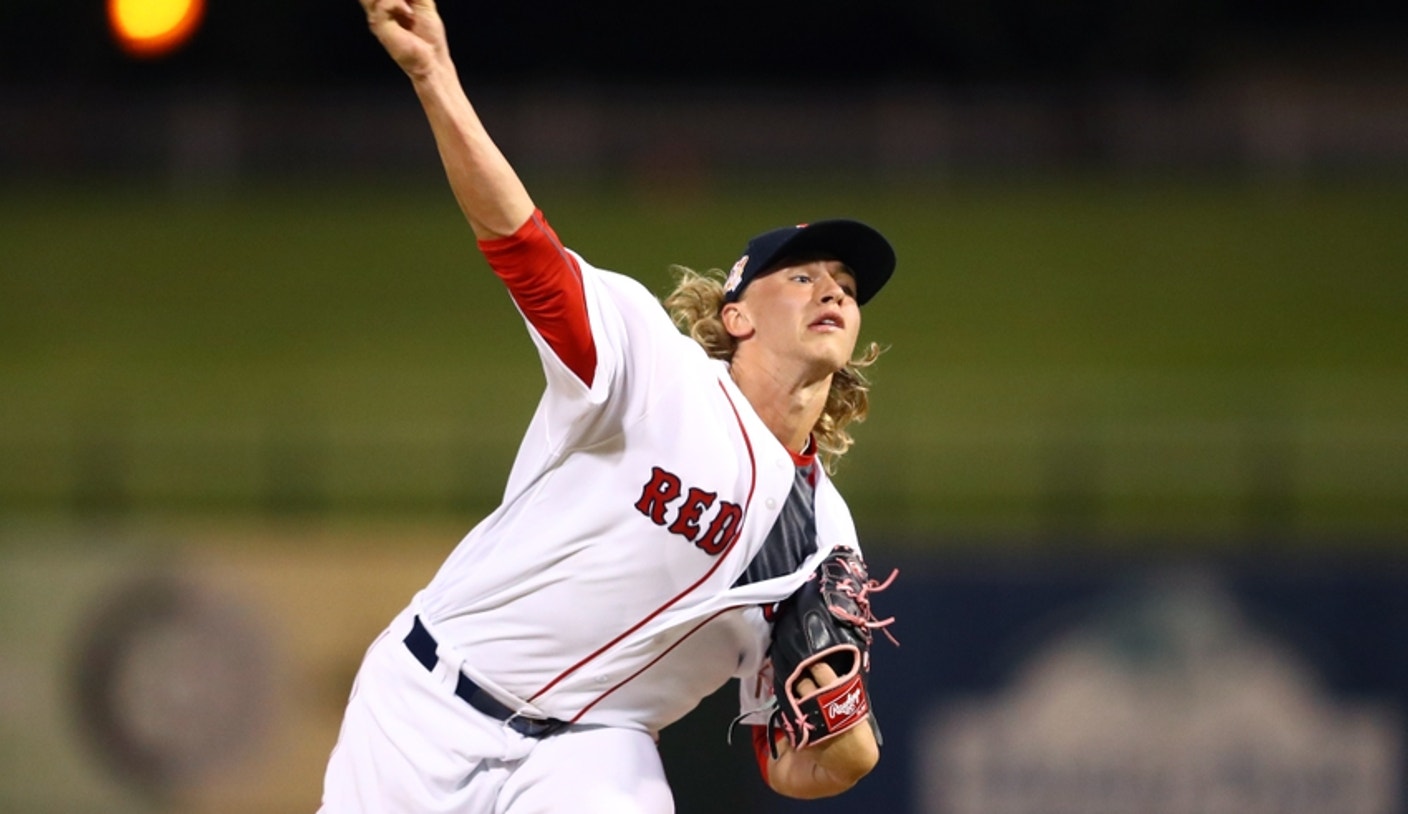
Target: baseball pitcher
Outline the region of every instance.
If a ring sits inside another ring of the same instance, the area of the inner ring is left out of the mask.
[[[729,274],[681,271],[676,289],[663,304],[633,279],[597,267],[565,247],[486,132],[460,83],[432,0],[361,0],[373,33],[409,78],[434,134],[451,188],[492,270],[506,287],[541,358],[546,387],[513,463],[500,506],[462,538],[437,573],[369,648],[354,685],[325,777],[323,812],[499,814],[671,812],[673,804],[656,745],[662,731],[731,679],[740,681],[740,723],[751,726],[760,770],[771,789],[799,799],[839,794],[865,776],[879,760],[879,738],[868,690],[872,633],[888,624],[871,613],[870,597],[887,585],[869,577],[849,512],[826,468],[851,445],[846,425],[866,414],[869,390],[862,371],[880,352],[874,344],[857,354],[862,307],[894,272],[895,256],[884,236],[856,220],[827,220],[768,231],[751,239]]]

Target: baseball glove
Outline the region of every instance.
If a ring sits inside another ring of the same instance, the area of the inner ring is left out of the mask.
[[[870,609],[869,595],[889,587],[897,572],[881,583],[871,579],[859,553],[849,548],[837,548],[796,592],[781,603],[774,618],[771,654],[776,707],[768,722],[768,742],[775,758],[778,731],[785,735],[793,748],[801,748],[825,741],[871,719],[868,682],[873,631],[879,628],[893,641],[886,628],[894,619],[877,620]],[[801,679],[810,677],[809,669],[820,661],[830,665],[838,679],[803,695],[797,687]]]

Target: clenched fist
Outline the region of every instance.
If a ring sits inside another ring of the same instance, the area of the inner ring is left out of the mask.
[[[398,65],[413,79],[424,78],[438,66],[447,65],[449,61],[445,30],[433,0],[361,0],[370,29]]]

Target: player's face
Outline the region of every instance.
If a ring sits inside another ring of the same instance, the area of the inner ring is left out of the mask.
[[[851,360],[858,338],[861,320],[859,307],[855,299],[856,284],[854,277],[843,263],[828,259],[808,261],[780,268],[752,281],[739,301],[753,330],[753,337],[775,356],[791,356],[816,365],[825,374],[833,373]]]

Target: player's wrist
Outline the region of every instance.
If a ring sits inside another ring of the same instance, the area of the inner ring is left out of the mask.
[[[879,760],[879,746],[870,727],[866,726],[856,726],[831,739],[807,748],[819,766],[838,782],[848,786],[853,785],[875,768]]]
[[[454,63],[448,52],[437,49],[426,58],[401,65],[403,71],[411,81],[414,88],[418,94],[456,90],[462,92]]]

